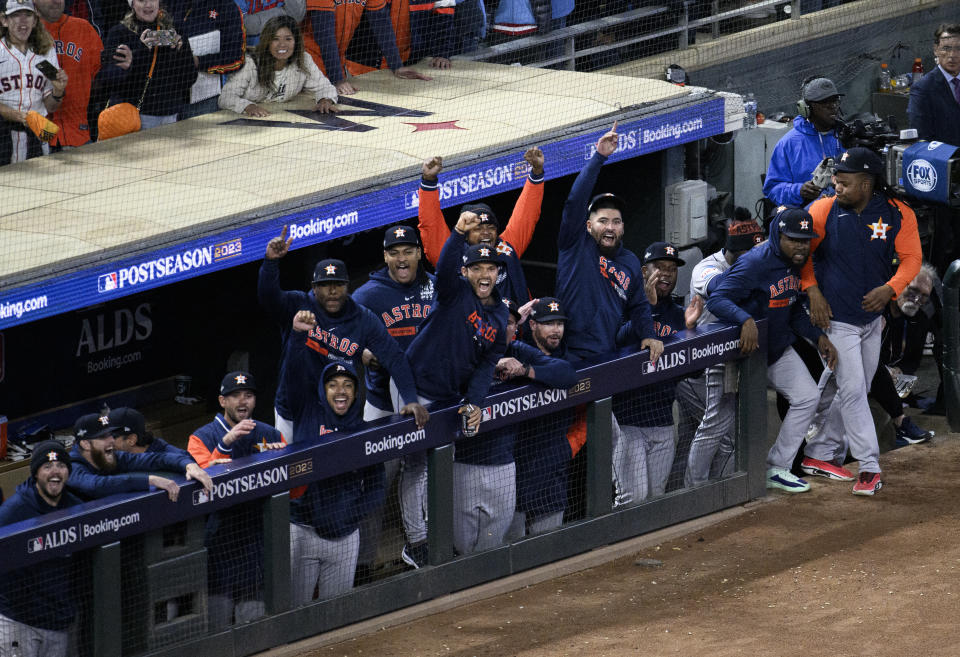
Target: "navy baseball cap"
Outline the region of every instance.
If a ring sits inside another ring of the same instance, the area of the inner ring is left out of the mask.
[[[809,81],[803,86],[802,93],[803,100],[807,102],[821,102],[831,98],[842,96],[838,91],[834,83],[829,78],[819,77]]]
[[[552,297],[540,297],[531,309],[530,318],[538,322],[546,322],[556,320],[566,320],[567,318],[564,312],[562,303],[558,298]]]
[[[857,147],[848,149],[835,164],[835,173],[862,173],[871,174],[878,177],[882,177],[884,172],[882,162],[879,156],[869,149],[862,147]]]
[[[468,247],[463,256],[463,265],[468,266],[479,263],[486,262],[490,262],[499,265],[500,259],[495,248],[485,244],[477,244]]]
[[[334,259],[325,259],[318,262],[314,270],[312,282],[314,285],[329,282],[337,282],[348,283],[349,279],[346,266],[342,260]]]
[[[610,193],[603,193],[593,197],[588,206],[588,214],[593,212],[595,207],[602,203],[612,205],[620,211],[621,215],[626,215],[626,205],[622,199],[614,194]]]
[[[806,211],[800,208],[791,208],[784,206],[777,207],[777,212],[773,219],[776,222],[779,233],[795,239],[804,239],[808,240],[819,236],[813,229],[813,221],[811,215]]]
[[[461,209],[461,213],[466,212],[472,212],[478,215],[481,224],[491,224],[498,228],[499,228],[499,223],[495,214],[487,204],[483,203],[475,203],[473,204],[466,204]]]
[[[686,262],[678,256],[678,248],[667,242],[655,242],[647,247],[644,253],[642,264],[646,264],[655,260],[671,260],[677,263],[678,266],[683,266]]]
[[[77,440],[86,439],[93,439],[115,434],[118,427],[111,423],[109,415],[102,415],[94,413],[84,415],[77,419],[74,426],[74,435]]]
[[[520,314],[518,306],[516,302],[512,300],[507,298],[502,299],[503,304],[507,307],[509,312],[515,319],[520,320]]]
[[[220,390],[220,395],[225,396],[239,390],[248,390],[256,392],[257,388],[253,377],[250,373],[242,371],[234,371],[225,375],[221,383]]]
[[[321,386],[325,386],[331,379],[337,376],[346,376],[352,378],[357,385],[359,385],[359,377],[350,365],[341,363],[331,363],[323,369]]]
[[[419,235],[416,229],[405,225],[397,225],[387,228],[384,234],[383,247],[385,250],[395,245],[406,244],[420,246],[420,242]]]
[[[110,411],[109,416],[110,424],[116,427],[118,435],[124,435],[135,434],[138,436],[144,436],[145,432],[145,419],[143,415],[135,409],[127,407],[121,407]]]

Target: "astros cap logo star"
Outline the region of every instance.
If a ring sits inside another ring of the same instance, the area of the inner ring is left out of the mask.
[[[47,453],[47,458],[49,462],[53,462],[58,461],[58,455],[56,451],[51,451]]]
[[[548,304],[548,306],[551,311],[558,312],[559,310],[559,304],[555,302],[552,302]]]
[[[332,265],[327,265],[325,268],[325,273],[328,275],[333,275],[337,273],[336,268],[336,266],[331,264]]]
[[[841,161],[846,161],[849,155],[849,152],[844,152],[844,153],[841,158]]]
[[[397,228],[394,232],[395,237],[400,238],[405,236],[405,229],[401,228]]]
[[[485,258],[490,256],[490,251],[488,248],[484,247],[479,250],[480,255]]]
[[[245,384],[246,382],[246,376],[242,375],[235,376],[235,380],[236,384]]]
[[[100,423],[104,426],[107,426],[109,423],[109,417],[105,415],[104,416],[100,416],[98,419]]]
[[[805,220],[801,220],[800,222],[800,226],[801,230],[807,230],[809,227],[809,221]]]
[[[483,222],[488,220],[490,216],[486,213],[482,213],[478,216],[482,223]]]
[[[665,248],[665,252],[669,255],[674,255],[675,253],[675,249],[671,246],[666,246]]]
[[[78,437],[84,437],[87,432],[87,430],[85,429],[78,429],[76,433]]]

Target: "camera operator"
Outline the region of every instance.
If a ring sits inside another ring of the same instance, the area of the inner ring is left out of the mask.
[[[793,127],[776,145],[771,156],[763,188],[763,194],[775,204],[796,207],[804,206],[817,199],[829,185],[829,171],[821,181],[813,181],[814,172],[825,159],[830,158],[836,162],[843,152],[837,133],[837,123],[840,116],[840,95],[833,81],[822,77],[804,79],[801,91],[801,99],[797,102],[798,115],[794,120]]]
[[[908,109],[908,115],[911,127],[916,128],[921,140],[938,141],[960,147],[960,71],[960,23],[940,25],[935,32],[934,53],[938,63],[937,67],[911,87]],[[937,206],[934,218],[934,234],[936,239],[932,240],[930,259],[941,275],[952,260],[960,255],[958,241],[953,228],[953,221],[959,218],[957,211]]]

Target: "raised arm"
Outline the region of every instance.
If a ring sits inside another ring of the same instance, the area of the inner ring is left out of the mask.
[[[438,176],[443,167],[441,156],[435,156],[423,164],[419,193],[418,216],[418,228],[423,246],[424,255],[430,264],[436,266],[442,249],[450,234],[450,230],[447,226],[441,209]]]
[[[544,193],[544,157],[542,151],[538,148],[529,148],[524,155],[524,159],[531,165],[531,170],[505,229],[499,237],[510,244],[516,250],[518,257],[522,256],[532,240],[536,226],[539,221]]]
[[[617,122],[615,121],[611,130],[603,135],[596,144],[596,151],[587,164],[577,177],[565,202],[562,215],[561,225],[558,237],[558,244],[561,249],[574,245],[578,239],[582,239],[585,227],[590,196],[595,186],[600,170],[609,156],[615,152],[618,142],[618,136],[616,132]]]

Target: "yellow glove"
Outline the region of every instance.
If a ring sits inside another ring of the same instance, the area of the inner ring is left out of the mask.
[[[45,117],[34,111],[28,111],[26,118],[26,122],[31,131],[43,142],[48,142],[54,139],[59,131],[59,127],[54,123]]]

